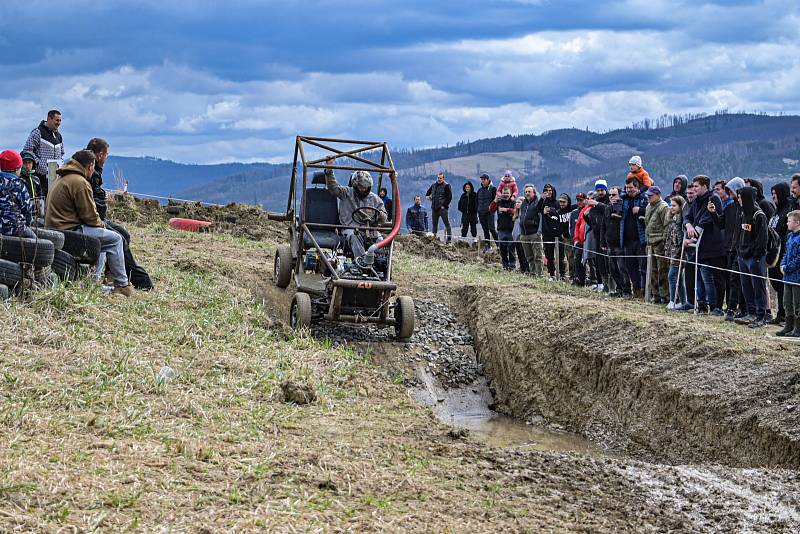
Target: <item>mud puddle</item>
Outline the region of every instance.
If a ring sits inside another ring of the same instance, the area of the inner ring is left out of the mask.
[[[498,413],[491,409],[494,401],[490,388],[485,377],[481,376],[468,386],[445,388],[424,364],[418,364],[415,370],[418,386],[410,389],[411,394],[419,403],[429,406],[437,417],[443,422],[456,428],[469,431],[470,436],[492,447],[528,450],[563,452],[575,452],[595,456],[601,455],[606,456],[610,453],[593,444],[580,435],[549,429],[545,427],[520,421]]]

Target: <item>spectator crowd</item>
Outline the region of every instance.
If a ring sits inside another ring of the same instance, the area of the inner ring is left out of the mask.
[[[130,236],[124,227],[107,219],[106,192],[103,188],[103,167],[109,155],[109,143],[98,137],[89,140],[85,149],[77,151],[66,163],[63,138],[59,131],[63,115],[57,110],[51,110],[38,126],[32,130],[20,152],[9,149],[0,152],[0,234],[25,239],[36,239],[37,235],[30,228],[38,226],[60,231],[75,231],[100,240],[101,252],[93,269],[98,282],[106,281],[106,291],[130,296],[135,288],[147,291],[154,286],[148,274],[135,260],[130,248]]]
[[[483,253],[497,248],[504,269],[585,286],[613,297],[645,299],[674,311],[687,311],[719,317],[756,329],[768,324],[783,326],[776,336],[800,337],[800,174],[795,174],[789,182],[775,183],[767,199],[762,182],[752,178],[712,179],[704,175],[675,177],[671,186],[662,190],[644,168],[640,155],[629,159],[629,168],[623,184],[609,186],[605,179],[597,179],[592,191],[558,195],[554,184],[545,184],[540,193],[532,182],[519,187],[512,171],[506,171],[496,186],[487,173],[480,176],[477,190],[469,180],[464,185],[456,207],[461,215],[461,237],[481,242]],[[438,235],[439,220],[444,224],[444,239],[448,244],[453,239],[449,213],[454,194],[442,171],[424,195],[430,203],[431,220],[419,194],[405,216],[407,231],[419,235]],[[770,286],[777,292],[777,300],[770,302]],[[478,224],[483,234],[478,240]]]

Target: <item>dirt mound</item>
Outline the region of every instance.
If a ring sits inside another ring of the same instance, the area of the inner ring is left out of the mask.
[[[633,451],[645,450],[656,460],[679,463],[712,461],[727,465],[800,467],[800,360],[789,346],[723,323],[700,323],[690,315],[672,314],[642,304],[561,294],[557,297],[522,284],[517,287],[467,287],[457,291],[457,302],[463,303],[483,363],[496,391],[502,411],[527,420],[539,416],[599,441],[611,442]]]
[[[166,224],[169,219],[175,217],[195,219],[212,222],[211,231],[223,232],[239,237],[260,241],[280,242],[286,239],[286,224],[269,220],[265,212],[260,207],[234,203],[223,206],[204,205],[200,203],[185,203],[170,200],[166,206],[153,199],[142,199],[129,195],[114,195],[109,201],[109,218],[125,223],[141,226],[161,223]]]
[[[476,244],[471,244],[465,241],[457,241],[447,244],[437,239],[410,234],[399,235],[395,240],[397,251],[429,258],[433,258],[461,263],[464,262],[499,265],[499,256],[496,252],[482,253]]]

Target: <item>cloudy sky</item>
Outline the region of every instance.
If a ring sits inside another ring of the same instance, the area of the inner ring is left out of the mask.
[[[396,147],[425,147],[511,133],[526,133],[573,126],[601,131],[665,113],[708,112],[725,108],[730,110],[800,113],[800,4],[795,0],[735,1],[722,2],[639,0],[608,2],[559,0],[389,0],[377,1],[281,0],[159,0],[29,1],[0,3],[0,65],[0,105],[0,142],[4,147],[21,148],[27,135],[51,107],[64,112],[63,134],[70,152],[94,135],[106,137],[117,155],[147,155],[194,163],[289,160],[294,134],[375,138]]]

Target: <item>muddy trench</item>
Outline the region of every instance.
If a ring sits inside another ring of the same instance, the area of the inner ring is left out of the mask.
[[[508,315],[514,301],[496,289],[468,287],[457,290],[453,299],[475,337],[476,350],[495,391],[498,410],[518,420],[543,420],[581,435],[602,448],[613,450],[637,459],[668,464],[713,463],[734,467],[800,468],[800,370],[792,363],[749,352],[746,347],[735,350],[717,349],[697,337],[680,332],[664,337],[662,326],[606,309],[577,309],[566,302],[561,307],[549,304],[528,308],[523,318]],[[513,335],[521,321],[531,326],[524,335]]]

